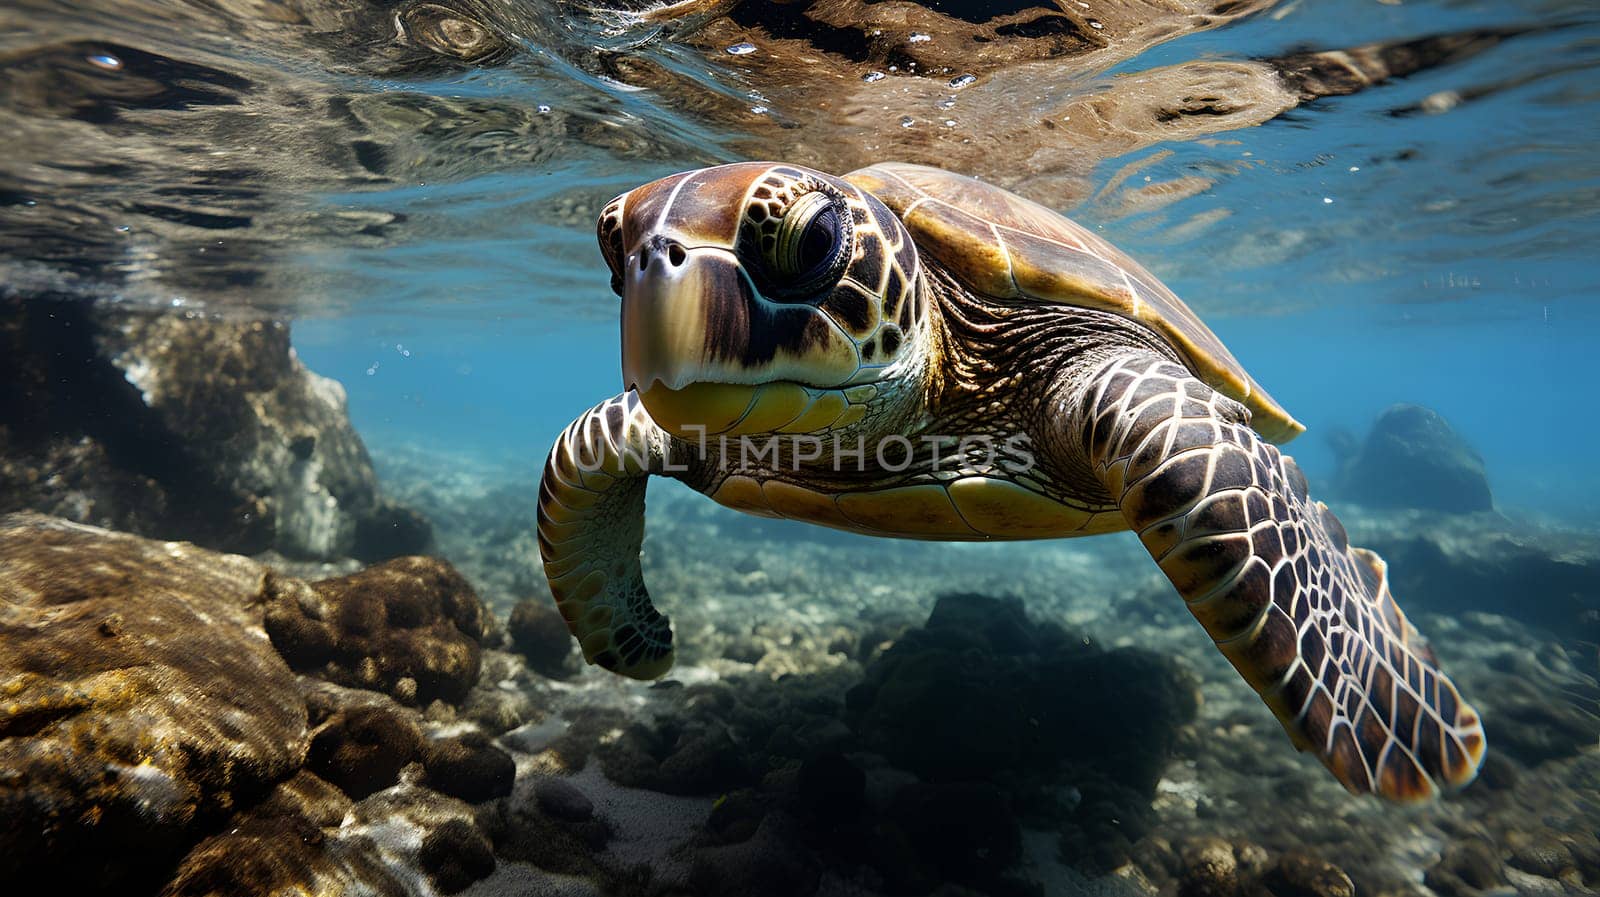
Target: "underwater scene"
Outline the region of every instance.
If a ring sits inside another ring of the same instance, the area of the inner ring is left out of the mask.
[[[1600,893],[1600,8],[1588,0],[1016,0],[8,0],[0,15],[0,893],[242,897],[1072,897],[1490,897]]]

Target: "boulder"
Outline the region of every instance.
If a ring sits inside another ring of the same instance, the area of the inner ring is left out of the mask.
[[[309,583],[286,577],[269,577],[266,588],[265,624],[275,646],[295,669],[314,673],[337,683],[386,692],[403,704],[424,706],[436,699],[459,704],[479,676],[486,611],[468,582],[444,560],[420,557],[399,558],[348,576]]]
[[[84,302],[0,297],[0,381],[8,385],[0,399],[0,512],[28,509],[152,537],[189,540],[209,548],[253,554],[272,549],[292,558],[358,557],[371,560],[425,551],[433,539],[426,519],[381,497],[370,459],[347,414],[343,387],[306,369],[290,346],[288,326],[282,322],[125,311]]]
[[[695,852],[689,879],[695,893],[713,897],[740,897],[757,894],[779,897],[805,897],[817,893],[822,878],[822,866],[805,844],[805,835],[799,824],[784,814],[776,812],[765,817],[748,840],[734,844],[709,846]]]
[[[1028,791],[1068,774],[1080,781],[1084,769],[1142,792],[1152,793],[1180,727],[1192,719],[1198,708],[1194,685],[1169,659],[1135,649],[1102,650],[1052,624],[1029,620],[1018,601],[966,594],[940,596],[925,627],[907,633],[866,671],[865,681],[847,698],[855,726],[867,743],[896,763],[931,781],[985,781],[1013,778]],[[1095,738],[1081,737],[1086,727],[1097,733]]]
[[[370,842],[363,839],[341,839],[336,831],[353,804],[338,788],[304,771],[277,787],[267,800],[234,818],[227,829],[200,842],[184,857],[174,876],[162,892],[162,897],[262,897],[291,894],[307,897],[342,897],[349,894],[365,894],[374,897],[408,897],[412,892],[389,872]]]
[[[553,603],[547,597],[542,599],[522,599],[512,609],[506,629],[515,652],[522,655],[532,669],[548,677],[566,679],[582,670],[574,648],[576,643],[566,622]]]
[[[402,785],[375,794],[356,804],[339,831],[340,839],[358,839],[371,844],[379,857],[400,879],[410,880],[420,868],[437,891],[450,895],[495,871],[495,857],[487,834],[480,828],[470,805],[424,788]]]
[[[245,558],[212,553],[186,544],[155,542],[29,513],[0,517],[0,880],[48,879],[53,889],[98,888],[147,880],[239,805],[255,801],[299,767],[307,751],[307,714],[293,675],[265,636],[259,606],[267,571]]]
[[[424,747],[422,755],[426,785],[463,801],[477,803],[509,795],[513,788],[516,772],[515,762],[511,755],[492,744],[486,735],[474,732],[430,741]]]
[[[336,785],[352,798],[361,799],[398,783],[402,769],[416,757],[422,746],[422,736],[416,725],[392,707],[357,707],[338,711],[318,728],[312,739],[306,766],[322,778]]]
[[[1397,404],[1382,412],[1363,444],[1344,459],[1335,482],[1336,492],[1344,497],[1371,507],[1434,510],[1458,513],[1492,510],[1493,503],[1482,458],[1436,411],[1419,405]]]

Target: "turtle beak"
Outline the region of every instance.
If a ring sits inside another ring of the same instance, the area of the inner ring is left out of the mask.
[[[750,290],[733,255],[722,248],[709,247],[688,248],[659,234],[648,239],[625,262],[621,335],[623,375],[626,387],[637,391],[654,421],[676,435],[687,437],[723,432],[740,419],[750,405],[756,388],[736,383],[750,374],[727,368],[729,362],[711,357],[717,348],[740,343],[749,320]]]
[[[699,381],[728,381],[727,373],[708,357],[716,335],[749,316],[739,307],[748,301],[748,288],[732,255],[724,250],[705,247],[690,249],[670,239],[654,235],[624,261],[621,337],[624,384],[645,393],[658,384],[674,391]]]

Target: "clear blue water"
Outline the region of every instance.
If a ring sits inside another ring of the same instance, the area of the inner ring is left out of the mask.
[[[1600,125],[1596,124],[1597,25],[1586,4],[1435,3],[1355,4],[1324,1],[1293,3],[1229,27],[1172,40],[1116,67],[1115,76],[1201,57],[1235,59],[1482,27],[1562,25],[1515,38],[1479,55],[1349,96],[1322,99],[1257,127],[1224,132],[1204,141],[1160,144],[1099,163],[1095,195],[1067,213],[1095,227],[1150,267],[1205,317],[1238,357],[1311,428],[1291,449],[1315,478],[1334,464],[1325,436],[1336,428],[1363,434],[1378,412],[1397,401],[1437,408],[1483,455],[1500,504],[1595,527],[1600,484],[1590,465],[1600,426],[1591,398],[1600,278],[1592,259],[1600,240]],[[605,193],[706,161],[697,154],[640,165],[600,159],[322,199],[329,207],[402,213],[425,223],[429,235],[394,247],[310,249],[293,262],[323,272],[336,313],[311,315],[297,324],[296,345],[311,366],[346,383],[357,423],[373,442],[448,439],[454,448],[537,464],[565,422],[620,386],[614,297],[588,228],[544,224],[538,207],[574,184]],[[1152,210],[1127,204],[1128,189],[1184,177],[1207,178],[1205,190]],[[430,88],[540,95],[538,79],[466,80]],[[1468,98],[1444,112],[1418,111],[1450,92]]]

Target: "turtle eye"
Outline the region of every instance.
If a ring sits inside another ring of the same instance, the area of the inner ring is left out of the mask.
[[[838,199],[825,192],[815,191],[800,196],[787,210],[779,221],[775,239],[764,245],[764,258],[770,278],[784,295],[810,294],[830,285],[842,272],[848,245],[848,214]]]

